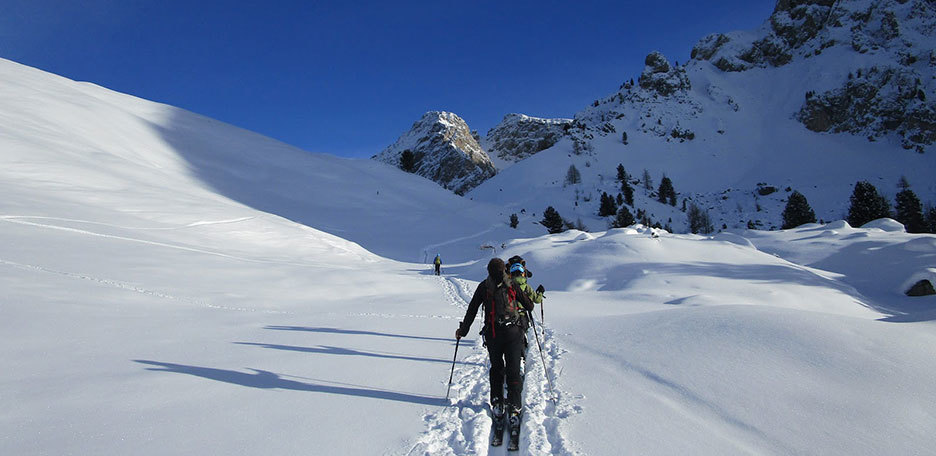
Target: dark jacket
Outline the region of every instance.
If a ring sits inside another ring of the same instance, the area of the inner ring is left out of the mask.
[[[530,311],[534,310],[534,303],[518,284],[513,281],[505,273],[502,278],[497,279],[490,276],[479,284],[470,302],[464,319],[460,324],[460,332],[462,336],[466,336],[477,314],[479,308],[483,303],[484,317],[484,337],[490,338],[496,335],[496,331],[491,320],[493,305],[491,301],[493,297],[493,292],[488,294],[488,287],[495,286],[503,282],[510,284],[514,289],[517,299],[525,310]]]

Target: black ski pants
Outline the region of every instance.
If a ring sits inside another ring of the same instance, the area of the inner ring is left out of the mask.
[[[511,406],[518,412],[522,410],[522,396],[523,378],[521,372],[524,334],[521,326],[514,324],[507,326],[497,326],[485,341],[489,354],[491,366],[490,372],[491,398],[493,403],[504,397],[504,380],[506,375],[507,393],[505,405]]]

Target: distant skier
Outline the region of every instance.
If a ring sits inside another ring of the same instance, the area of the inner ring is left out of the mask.
[[[434,260],[435,274],[436,276],[440,275],[441,267],[441,259],[440,254],[437,254]]]
[[[533,311],[534,303],[524,291],[507,276],[505,263],[499,258],[492,258],[487,266],[488,277],[479,284],[470,302],[464,318],[455,334],[456,340],[466,336],[482,303],[484,314],[484,326],[481,332],[490,357],[491,412],[494,420],[494,437],[491,445],[501,445],[505,414],[509,416],[510,434],[510,450],[516,450],[519,439],[520,422],[522,415],[522,397],[523,377],[521,373],[521,362],[524,340],[524,331],[520,318],[520,310]],[[504,398],[504,381],[505,373],[507,382],[506,402]]]

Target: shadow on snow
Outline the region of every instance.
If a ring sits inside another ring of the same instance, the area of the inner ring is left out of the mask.
[[[454,338],[444,338],[387,333],[361,330],[345,329],[326,327],[281,326],[271,325],[263,329],[287,331],[296,331],[322,333],[354,335],[363,335],[410,339],[436,341],[449,342],[454,342]],[[464,343],[472,343],[475,341],[466,339]]]
[[[248,373],[231,370],[186,365],[144,360],[132,360],[138,363],[153,366],[145,369],[151,371],[180,373],[217,381],[253,388],[266,389],[281,389],[353,396],[434,406],[445,405],[446,401],[441,397],[424,396],[402,392],[349,385],[343,386],[309,383],[286,379],[282,376],[273,372],[255,369],[249,369],[254,373]]]
[[[273,344],[242,342],[234,342],[235,344],[260,347],[279,350],[293,351],[307,353],[352,356],[360,356],[411,361],[430,362],[448,364],[452,364],[452,360],[418,357],[410,356],[394,353],[368,352],[340,347],[330,346],[307,347]],[[457,364],[470,365],[481,365],[476,363],[468,363],[462,362]]]

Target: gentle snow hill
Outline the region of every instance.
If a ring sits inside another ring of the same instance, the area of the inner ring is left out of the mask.
[[[425,261],[427,250],[455,238],[475,239],[470,255],[490,239],[505,238],[507,219],[494,208],[476,204],[454,195],[425,180],[369,160],[349,160],[323,154],[309,153],[244,130],[167,105],[146,101],[86,83],[79,83],[0,59],[0,142],[4,149],[0,183],[8,196],[15,189],[32,197],[57,201],[67,213],[67,206],[89,206],[116,212],[111,217],[130,217],[175,226],[220,218],[209,210],[234,211],[236,219],[253,213],[247,207],[277,215],[356,243],[382,256],[411,261]],[[34,204],[6,209],[6,215],[50,216]],[[445,261],[464,261],[466,253],[447,249]],[[387,238],[396,239],[394,243],[382,242]]]

